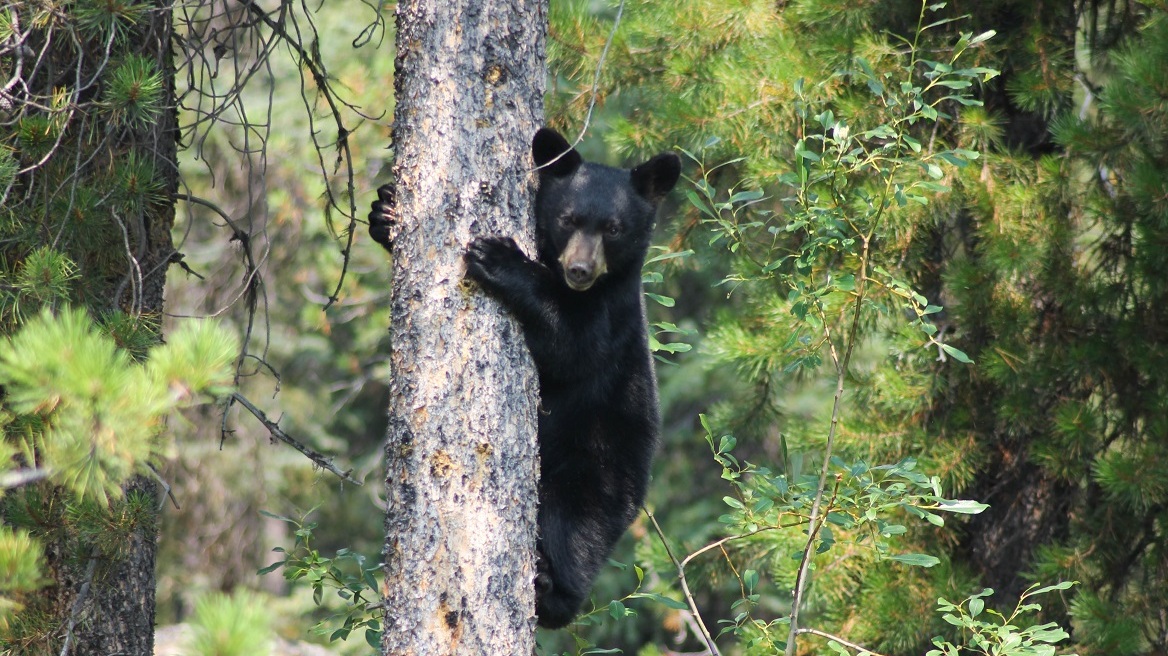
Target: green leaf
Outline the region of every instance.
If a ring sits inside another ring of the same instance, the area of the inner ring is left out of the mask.
[[[736,445],[736,438],[730,435],[723,435],[719,444],[718,453],[723,454],[733,450]]]
[[[288,560],[282,560],[273,563],[266,567],[262,568],[257,571],[257,575],[265,575],[270,573],[282,567]]]
[[[717,219],[717,215],[712,210],[708,204],[704,201],[691,189],[686,189],[685,192],[686,197],[690,204],[696,208],[702,213],[712,219]]]
[[[939,500],[939,506],[938,510],[962,514],[979,514],[988,508],[989,505],[972,500],[943,500]]]
[[[688,605],[684,602],[667,597],[657,593],[635,593],[629,598],[642,599],[647,599],[663,605],[670,609],[679,610],[688,610]]]
[[[819,155],[802,147],[802,141],[796,148],[795,153],[799,158],[815,162],[822,160]]]
[[[972,598],[969,603],[969,610],[970,616],[975,618],[980,615],[984,607],[984,601],[980,598]]]
[[[969,40],[969,44],[970,46],[979,44],[992,38],[996,35],[996,30],[989,30],[976,36]]]
[[[967,364],[971,364],[974,362],[964,352],[954,347],[947,344],[941,344],[941,348],[948,354],[959,362]]]
[[[268,511],[259,508],[258,513],[262,516],[288,523],[296,525],[299,525],[299,522],[285,516],[274,514]]]
[[[826,515],[825,520],[830,523],[841,527],[842,528],[850,528],[855,525],[854,520],[847,514],[832,511]]]
[[[648,259],[645,264],[647,264],[679,258],[689,257],[694,254],[694,250],[687,249],[687,250],[675,252],[666,252]]]
[[[1052,591],[1059,591],[1066,590],[1078,584],[1078,581],[1066,581],[1043,587],[1033,590],[1024,591],[1023,598],[1037,595]]]
[[[748,190],[735,193],[728,200],[729,203],[736,204],[746,203],[756,201],[764,197],[764,192],[761,190]]]
[[[723,499],[724,503],[736,509],[741,510],[745,510],[745,506],[742,502],[735,498],[730,496],[724,496]]]
[[[940,563],[939,559],[933,556],[926,554],[899,554],[888,556],[887,559],[913,566],[927,567],[932,567]]]
[[[748,591],[752,591],[758,586],[759,575],[757,571],[752,569],[746,569],[743,574],[743,582]]]
[[[673,298],[648,292],[645,292],[645,296],[665,307],[674,307],[675,301]]]

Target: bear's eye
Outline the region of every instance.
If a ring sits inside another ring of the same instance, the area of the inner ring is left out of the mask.
[[[620,231],[620,226],[617,222],[612,222],[607,225],[606,230],[607,234],[611,236],[615,236],[619,235]]]

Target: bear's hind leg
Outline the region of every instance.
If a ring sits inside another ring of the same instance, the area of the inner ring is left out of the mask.
[[[535,580],[536,594],[536,608],[539,626],[555,630],[571,623],[577,615],[588,591],[587,586],[583,589],[573,585],[573,581],[564,577],[557,578],[554,563],[545,555],[541,544],[537,552],[537,572]]]

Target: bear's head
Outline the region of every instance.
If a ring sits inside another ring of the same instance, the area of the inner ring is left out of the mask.
[[[586,162],[558,132],[542,127],[534,137],[532,145],[533,159],[539,171],[539,187],[535,206],[537,247],[540,261],[561,274],[565,284],[575,291],[588,291],[602,276],[619,277],[639,274],[649,245],[657,207],[661,200],[675,185],[680,175],[680,159],[672,152],[663,153],[630,170]]]

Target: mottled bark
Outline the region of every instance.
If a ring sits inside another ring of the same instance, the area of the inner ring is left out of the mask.
[[[528,148],[541,119],[545,72],[546,0],[438,0],[399,3],[397,16],[396,105],[394,133],[397,224],[393,237],[392,352],[393,375],[387,460],[386,617],[383,647],[386,654],[528,654],[534,645],[534,557],[537,484],[536,377],[517,324],[496,303],[464,279],[463,252],[474,235],[508,234],[530,249],[532,232],[530,202],[534,181]]]
[[[61,652],[63,642],[48,645],[52,653],[67,653],[73,656],[107,656],[114,654],[145,656],[153,653],[154,642],[157,535],[157,524],[151,516],[138,524],[117,552],[109,553],[91,549],[92,557],[86,558],[69,549],[75,545],[65,540],[46,545],[46,557],[53,582],[50,594],[60,631],[55,634],[58,640],[69,640],[68,652]],[[156,495],[156,484],[150,479],[137,477],[124,487],[127,494]]]

